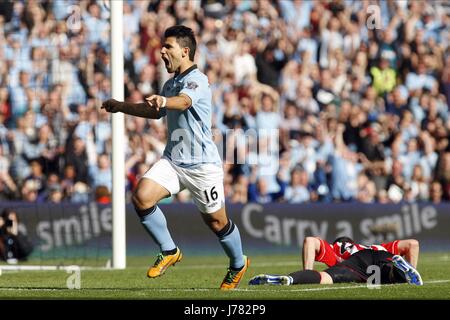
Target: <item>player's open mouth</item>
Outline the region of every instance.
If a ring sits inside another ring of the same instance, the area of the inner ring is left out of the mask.
[[[170,61],[167,57],[163,56],[162,59],[164,61],[166,68],[170,67]]]

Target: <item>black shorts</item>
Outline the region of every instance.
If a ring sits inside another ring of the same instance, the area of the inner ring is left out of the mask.
[[[333,266],[323,271],[330,275],[334,283],[361,282],[367,282],[367,280],[373,273],[373,271],[368,270],[369,266],[377,265],[380,269],[380,283],[402,283],[406,281],[404,275],[393,266],[392,260],[393,254],[386,251],[376,251],[367,249],[358,252],[354,254],[348,259]]]

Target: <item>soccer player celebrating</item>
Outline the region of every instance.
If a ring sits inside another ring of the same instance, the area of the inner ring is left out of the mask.
[[[164,40],[160,53],[168,72],[175,75],[164,84],[161,94],[148,97],[145,102],[136,104],[109,99],[101,105],[107,112],[121,112],[131,115],[152,119],[167,117],[168,141],[162,158],[147,171],[139,182],[133,196],[132,201],[144,227],[159,246],[161,251],[154,264],[147,272],[148,277],[153,278],[160,276],[170,267],[182,259],[182,253],[173,240],[168,229],[165,216],[157,204],[162,199],[178,193],[185,188],[189,190],[204,221],[217,236],[230,261],[229,269],[220,287],[225,290],[237,287],[249,265],[249,259],[243,254],[240,234],[238,228],[227,216],[225,209],[222,162],[217,149],[212,139],[211,127],[212,95],[207,76],[198,70],[193,61],[196,49],[196,41],[193,31],[187,27],[179,25],[165,29]]]
[[[414,239],[398,240],[378,245],[365,246],[354,242],[351,238],[341,237],[335,240],[332,245],[317,237],[307,237],[304,242],[303,251],[303,262],[304,270],[291,273],[287,275],[275,275],[263,274],[255,276],[250,280],[249,285],[272,284],[290,285],[295,284],[327,284],[353,282],[366,282],[371,277],[369,266],[378,266],[380,270],[380,283],[406,283],[417,285],[424,285],[419,273],[416,269],[419,251],[418,241]],[[329,267],[322,272],[312,270],[314,261],[323,262]],[[405,260],[402,255],[406,257],[410,262]]]

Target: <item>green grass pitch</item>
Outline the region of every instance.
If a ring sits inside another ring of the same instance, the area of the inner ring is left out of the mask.
[[[300,269],[300,257],[291,255],[251,256],[251,265],[237,291],[221,292],[218,288],[226,272],[227,260],[223,257],[214,256],[204,257],[185,256],[184,260],[172,267],[161,277],[154,279],[148,279],[145,274],[149,263],[153,262],[153,257],[128,257],[128,265],[126,270],[81,270],[80,289],[67,289],[67,279],[72,275],[63,270],[53,271],[3,271],[0,277],[0,299],[150,299],[229,300],[262,300],[347,299],[443,299],[450,300],[450,253],[429,253],[421,255],[418,268],[425,283],[421,288],[407,284],[385,285],[378,289],[369,289],[363,284],[312,285],[292,286],[251,286],[247,284],[250,277],[262,273],[273,273],[284,274]],[[323,269],[323,265],[318,264],[317,269]]]

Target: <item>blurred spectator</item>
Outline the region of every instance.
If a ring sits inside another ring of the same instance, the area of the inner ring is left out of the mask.
[[[308,187],[309,184],[308,179],[308,173],[302,168],[294,168],[291,173],[290,185],[286,189],[284,196],[285,200],[290,203],[297,203],[308,202],[310,199],[310,193]]]
[[[404,191],[406,184],[405,179],[403,173],[403,163],[399,160],[393,160],[391,171],[388,177],[386,185],[386,189],[388,193],[388,196],[391,201],[396,203],[401,201],[403,199]]]
[[[246,204],[248,201],[248,180],[246,176],[244,175],[240,175],[236,180],[233,187],[233,193],[231,199],[229,199],[231,203]]]
[[[57,185],[53,185],[49,188],[48,195],[46,201],[50,202],[48,203],[53,203],[55,204],[60,203],[63,201],[64,195],[61,186]]]
[[[386,102],[386,111],[390,113],[399,117],[401,117],[403,112],[408,109],[408,105],[407,102],[408,95],[406,91],[405,91],[403,87],[397,86],[391,93],[387,95]]]
[[[428,179],[426,179],[423,175],[423,170],[421,166],[419,165],[415,165],[413,169],[413,171],[411,179],[411,190],[413,199],[419,201],[427,201],[429,198],[429,184]]]
[[[25,261],[32,252],[34,247],[25,234],[20,231],[18,215],[15,210],[7,208],[3,210],[0,219],[0,258],[10,264],[14,264],[20,261]]]
[[[32,203],[37,202],[38,198],[38,195],[39,187],[36,182],[37,181],[32,180],[28,180],[22,185],[21,190],[21,200],[23,201]]]
[[[279,200],[284,196],[286,187],[286,182],[282,180],[278,176],[276,180],[279,186],[279,192],[270,192],[268,183],[267,178],[263,175],[257,177],[256,171],[256,167],[252,167],[252,174],[248,186],[248,202],[252,202],[265,203],[275,202]]]
[[[257,68],[255,63],[255,59],[253,55],[250,54],[251,46],[249,42],[244,40],[238,51],[233,61],[235,78],[235,83],[239,85],[245,80],[247,81],[252,80],[253,82],[256,78]]]
[[[436,204],[441,202],[443,193],[441,184],[437,181],[433,181],[431,184],[430,189],[430,201]]]
[[[339,123],[336,134],[335,139],[336,150],[332,156],[332,163],[331,161],[332,168],[331,189],[331,193],[334,199],[344,201],[349,201],[354,199],[357,195],[358,191],[357,177],[363,166],[358,161],[358,155],[350,150],[348,148],[344,143],[343,139],[344,125]]]
[[[70,199],[74,191],[75,180],[76,176],[76,171],[74,166],[69,164],[67,164],[64,169],[63,176],[61,182],[61,187],[64,197],[65,198]]]
[[[13,199],[17,190],[17,187],[9,173],[10,163],[9,158],[4,155],[3,147],[1,144],[0,147],[0,199],[5,200],[9,200]]]
[[[391,92],[395,86],[396,82],[396,73],[394,69],[390,67],[389,59],[385,56],[382,56],[380,61],[379,66],[375,66],[370,69],[370,73],[373,79],[373,85],[378,94],[378,95],[382,96],[383,94]]]
[[[98,158],[97,164],[91,162],[89,169],[90,177],[92,182],[91,184],[94,189],[100,186],[104,186],[108,188],[108,190],[112,190],[112,179],[111,166],[110,162],[109,155],[105,154],[101,154]]]
[[[255,61],[257,68],[257,78],[261,83],[269,85],[272,87],[276,88],[278,87],[281,73],[281,71],[288,61],[288,58],[285,53],[277,49],[274,44],[269,45],[256,55]]]
[[[444,198],[446,201],[450,201],[450,151],[446,151],[448,152],[444,152],[441,156],[440,164],[437,171],[437,177],[436,177],[441,184],[443,189],[443,194]]]
[[[111,202],[111,196],[110,192],[106,186],[100,185],[95,188],[95,201],[99,204],[110,204]]]
[[[44,172],[43,167],[40,161],[36,159],[35,159],[30,162],[31,172],[31,174],[27,177],[25,179],[25,184],[29,183],[29,184],[34,186],[34,187],[38,193],[38,194],[42,194],[45,190],[46,186],[46,177]]]
[[[89,195],[90,191],[89,186],[86,184],[80,181],[79,181],[75,183],[73,187],[73,191],[72,195],[70,199],[72,203],[87,203],[90,199]]]
[[[75,170],[76,174],[75,181],[88,182],[88,165],[86,149],[86,145],[81,138],[75,138],[72,143],[72,146],[69,145],[67,148],[66,159],[66,163],[73,166]]]
[[[360,173],[358,176],[358,189],[357,200],[363,203],[372,203],[375,201],[376,191],[375,183],[368,178],[364,173]]]
[[[261,130],[265,130],[278,129],[280,126],[281,120],[277,108],[278,101],[276,96],[272,96],[268,94],[263,94],[261,98],[261,108],[258,112],[256,116],[256,123],[257,129]]]
[[[416,71],[412,71],[407,74],[405,84],[409,91],[413,91],[421,89],[425,89],[432,90],[437,86],[437,82],[435,78],[427,73],[427,68],[424,62],[422,61],[418,63]]]
[[[99,42],[103,44],[106,44],[108,40],[108,31],[109,29],[108,22],[103,19],[106,17],[102,17],[101,13],[101,9],[99,5],[95,2],[91,2],[87,7],[87,12],[84,12],[84,19],[88,34],[88,38],[87,40],[91,43],[95,43]]]
[[[11,100],[12,120],[14,123],[17,118],[22,117],[27,110],[28,110],[29,106],[32,102],[28,100],[27,93],[25,91],[29,89],[30,81],[30,76],[27,71],[23,70],[24,71],[20,71],[18,76],[19,82],[17,86],[11,86],[9,89],[9,96]]]

